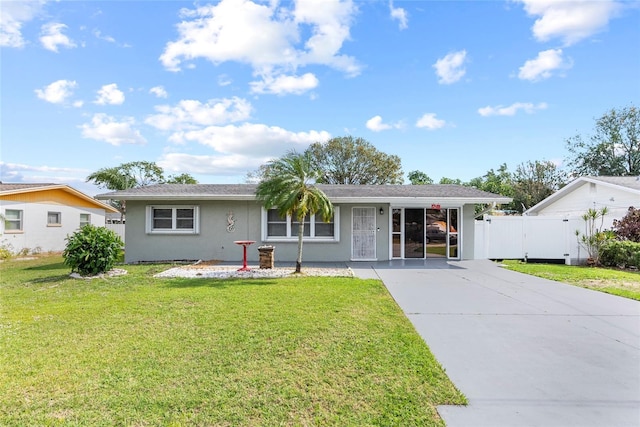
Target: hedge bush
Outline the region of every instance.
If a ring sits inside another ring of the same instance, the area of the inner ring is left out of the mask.
[[[602,265],[607,266],[628,268],[629,267],[635,267],[640,269],[640,243],[629,241],[623,241],[615,240],[607,243],[603,248],[601,254],[600,261]]]
[[[63,253],[64,263],[71,268],[73,272],[86,276],[101,274],[111,270],[118,259],[120,252],[123,248],[124,244],[117,233],[104,227],[98,227],[91,225],[86,225],[70,236],[66,238],[67,243]]]

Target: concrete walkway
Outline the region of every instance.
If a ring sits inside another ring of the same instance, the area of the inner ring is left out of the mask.
[[[506,270],[487,260],[448,262],[437,260],[350,264],[358,278],[380,278],[426,342],[453,382],[468,398],[469,406],[441,406],[439,412],[449,427],[505,426],[612,427],[640,426],[640,302],[538,278]]]

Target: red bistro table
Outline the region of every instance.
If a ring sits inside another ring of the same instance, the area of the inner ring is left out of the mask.
[[[237,270],[238,271],[250,271],[250,268],[247,267],[247,246],[251,245],[251,244],[255,243],[255,241],[245,240],[240,240],[238,241],[234,241],[235,244],[244,246],[243,247],[243,267]]]

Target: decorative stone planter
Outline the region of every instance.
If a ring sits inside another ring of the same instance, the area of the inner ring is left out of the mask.
[[[259,265],[260,269],[270,269],[274,268],[274,253],[275,247],[273,246],[266,245],[258,247],[259,255]]]

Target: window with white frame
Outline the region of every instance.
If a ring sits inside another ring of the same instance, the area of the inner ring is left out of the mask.
[[[150,233],[195,234],[199,233],[199,206],[194,206],[169,205],[165,206],[147,206],[146,213],[146,232]]]
[[[86,213],[81,213],[80,216],[80,228],[84,227],[84,226],[92,224],[91,223],[91,215]]]
[[[19,232],[23,231],[23,210],[16,210],[6,209],[4,216],[4,228],[5,232]]]
[[[296,217],[288,216],[284,217],[280,215],[277,209],[272,209],[268,210],[263,210],[263,241],[293,240],[297,240],[298,236],[300,223]],[[307,215],[304,219],[304,227],[303,236],[305,240],[329,241],[334,242],[339,241],[339,207],[334,207],[334,215],[329,222],[324,222],[320,214]]]
[[[47,215],[47,225],[50,226],[60,226],[61,224],[61,212],[55,212],[49,211]]]

